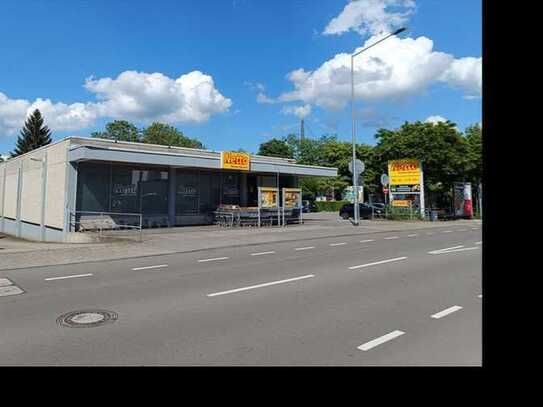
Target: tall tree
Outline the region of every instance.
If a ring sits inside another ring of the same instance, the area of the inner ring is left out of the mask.
[[[105,127],[105,131],[99,132],[95,132],[91,133],[91,137],[107,139],[119,141],[123,141],[136,142],[140,141],[140,132],[135,125],[125,120],[117,120],[108,123]]]
[[[27,119],[21,131],[16,143],[16,149],[11,153],[11,157],[15,157],[51,143],[51,131],[48,127],[44,125],[44,120],[39,110],[37,108]]]
[[[203,144],[196,139],[192,139],[187,137],[180,131],[174,127],[160,122],[155,122],[143,130],[143,135],[142,142],[145,143],[172,146],[195,148],[204,148]]]
[[[289,158],[293,158],[293,149],[287,144],[285,140],[274,138],[259,145],[258,155],[274,157]]]

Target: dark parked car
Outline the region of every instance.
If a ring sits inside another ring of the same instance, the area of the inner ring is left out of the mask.
[[[361,219],[371,219],[373,214],[374,216],[380,215],[384,213],[384,208],[380,208],[375,204],[371,205],[363,203],[359,203],[359,214]],[[354,204],[346,204],[341,207],[339,212],[339,216],[344,219],[354,218]]]
[[[302,212],[304,213],[315,212],[316,210],[316,205],[312,202],[308,200],[303,200],[302,203]]]

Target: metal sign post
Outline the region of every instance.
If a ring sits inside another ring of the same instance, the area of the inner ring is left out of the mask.
[[[353,175],[353,202],[354,220],[354,224],[358,226],[359,224],[359,215],[358,194],[358,184],[357,179],[360,174],[364,172],[365,167],[363,162],[357,158],[355,161],[354,148],[353,146],[353,160],[349,164],[349,170]]]

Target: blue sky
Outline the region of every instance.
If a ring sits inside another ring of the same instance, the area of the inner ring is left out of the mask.
[[[202,0],[196,1],[144,0],[71,0],[39,1],[2,0],[0,7],[0,35],[2,46],[0,69],[0,153],[12,151],[20,127],[28,111],[39,106],[53,131],[55,140],[71,135],[87,136],[113,119],[127,119],[141,127],[155,120],[168,121],[189,136],[198,138],[209,148],[220,150],[243,148],[255,152],[262,141],[299,131],[300,117],[305,117],[307,137],[336,133],[340,139],[350,140],[351,134],[349,95],[350,85],[346,62],[350,53],[381,36],[384,28],[397,28],[399,23],[409,26],[409,31],[374,48],[375,54],[361,54],[356,60],[357,80],[358,141],[373,144],[377,127],[396,128],[404,121],[424,120],[438,116],[455,122],[460,130],[481,120],[480,86],[482,45],[480,1],[406,0],[312,0]]]

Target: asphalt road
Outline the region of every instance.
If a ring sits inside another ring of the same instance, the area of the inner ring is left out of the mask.
[[[482,320],[481,227],[452,226],[439,229],[367,234],[360,236],[312,239],[288,242],[114,261],[45,267],[0,272],[0,284],[11,284],[25,291],[22,295],[0,296],[0,365],[373,365],[480,366],[482,362]],[[119,316],[115,322],[93,327],[72,328],[59,325],[56,319],[63,314],[80,310],[111,310]]]

